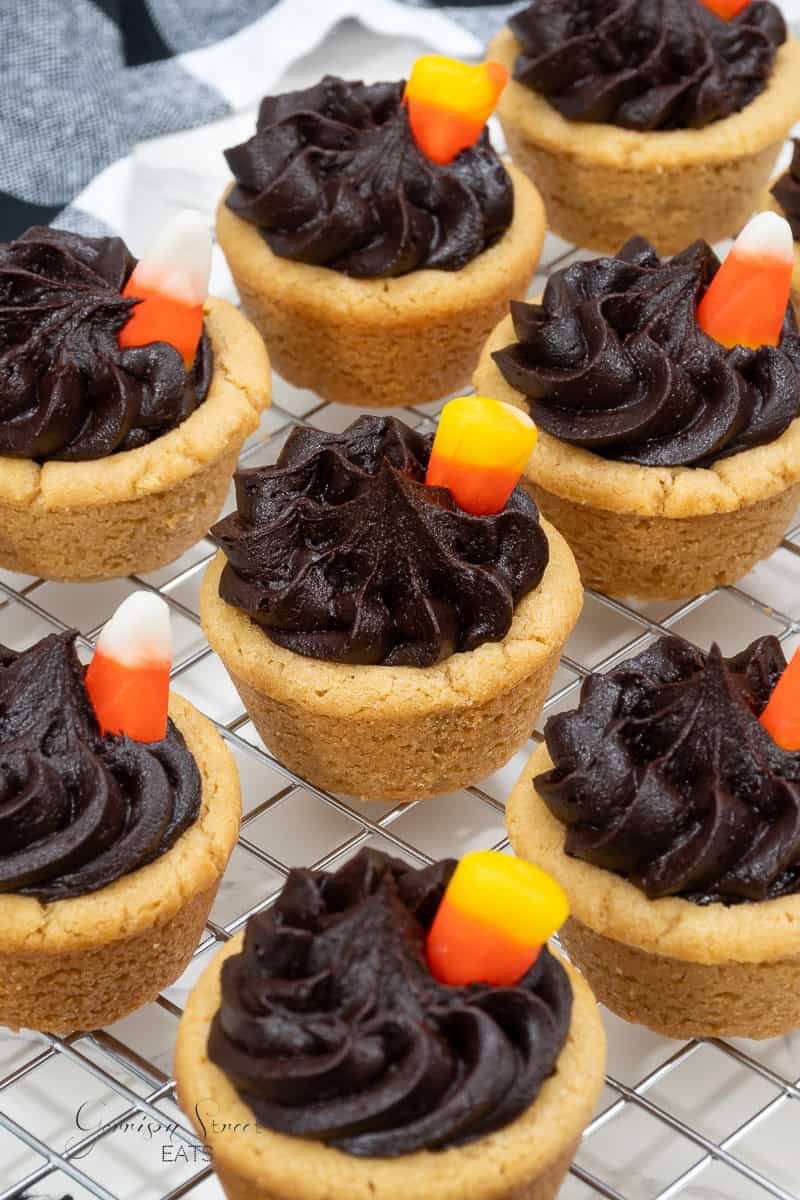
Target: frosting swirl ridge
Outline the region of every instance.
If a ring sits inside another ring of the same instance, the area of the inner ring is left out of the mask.
[[[800,891],[800,753],[780,749],[758,719],[787,663],[775,637],[761,637],[735,657],[725,659],[716,645],[706,654],[678,637],[666,637],[607,674],[592,675],[583,683],[579,709],[552,717],[545,726],[545,739],[555,768],[535,779],[535,787],[553,814],[567,827],[565,852],[626,877],[651,898],[676,894],[697,903],[757,901]]]
[[[557,438],[615,460],[650,466],[704,465],[778,439],[800,412],[800,338],[792,304],[788,305],[779,346],[725,348],[703,332],[696,319],[697,305],[720,265],[710,246],[700,240],[670,260],[661,261],[652,246],[642,238],[631,239],[615,256],[574,263],[551,275],[540,304],[511,303],[517,341],[492,356],[508,383],[528,398],[532,416],[541,429]]]
[[[514,78],[542,94],[567,119],[610,124],[641,131],[704,127],[745,108],[766,88],[779,46],[787,39],[786,25],[778,7],[767,0],[753,0],[731,20],[721,20],[702,3],[679,0],[538,0],[509,20],[509,26],[522,47],[515,64]]]
[[[366,85],[326,75],[317,85],[304,90],[267,97],[261,103],[255,136],[225,154],[237,182],[226,202],[231,211],[258,226],[274,254],[362,278],[398,276],[420,268],[458,271],[500,238],[513,218],[513,186],[484,129],[479,142],[445,166],[432,163],[415,144],[402,101],[404,82]]]
[[[45,227],[33,227],[13,242],[0,244],[0,455],[38,460],[86,461],[142,446],[181,424],[206,398],[212,371],[212,350],[204,333],[191,371],[187,374],[179,352],[165,341],[120,350],[117,334],[127,321],[136,300],[120,294],[136,263],[120,238],[92,238]]]
[[[800,137],[793,140],[794,146],[793,157],[789,168],[778,180],[771,189],[773,195],[781,207],[786,218],[790,224],[795,242],[800,242]]]
[[[180,733],[170,720],[166,737],[161,742],[144,744],[116,735],[101,736],[83,681],[84,671],[74,647],[75,633],[52,634],[20,654],[0,646],[0,892],[14,892],[46,901],[86,895],[165,854],[198,815],[201,797],[201,775]]]
[[[485,642],[502,640],[511,626],[516,602],[541,581],[549,558],[549,546],[534,501],[518,486],[500,514],[476,518],[460,509],[447,489],[427,487],[424,482],[433,437],[420,435],[395,418],[361,416],[342,435],[295,427],[274,466],[239,471],[235,478],[238,510],[213,527],[212,534],[228,559],[220,581],[220,597],[248,614],[278,645],[310,657],[348,663],[429,666],[458,651],[471,650]]]
[[[209,1034],[208,1057],[225,1072],[262,1125],[289,1134],[323,1141],[358,1157],[388,1157],[464,1144],[509,1124],[534,1101],[547,1077],[553,1073],[571,1021],[572,992],[564,968],[543,948],[535,964],[514,987],[497,988],[484,984],[448,988],[431,976],[425,958],[424,939],[455,865],[450,859],[420,870],[368,849],[333,874],[294,869],[273,909],[249,919],[242,953],[226,960],[222,972],[222,1002]]]

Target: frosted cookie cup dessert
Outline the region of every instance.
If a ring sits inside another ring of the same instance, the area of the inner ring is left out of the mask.
[[[800,46],[788,32],[779,8],[765,0],[753,0],[732,20],[722,20],[697,0],[610,0],[538,0],[514,16],[490,45],[488,53],[514,75],[497,110],[513,161],[532,178],[544,199],[550,229],[569,242],[609,253],[637,233],[648,238],[663,255],[678,252],[697,236],[711,242],[736,235],[756,208],[786,134],[800,117],[800,94],[795,83],[800,69]]]
[[[699,326],[698,308],[721,264],[707,244],[699,241],[669,261],[660,260],[649,243],[634,238],[614,257],[576,262],[552,275],[540,304],[516,304],[488,341],[475,376],[477,389],[530,410],[541,435],[523,478],[546,518],[562,532],[575,554],[584,584],[615,596],[670,599],[688,597],[741,578],[780,543],[800,499],[800,340],[790,304],[775,346],[725,348]]]
[[[0,284],[5,312],[0,345],[0,567],[49,579],[92,580],[149,572],[173,560],[201,538],[219,514],[244,438],[257,428],[261,410],[270,402],[269,363],[260,339],[248,322],[227,301],[207,299],[203,334],[193,361],[186,365],[175,347],[163,340],[121,349],[118,339],[135,306],[135,299],[122,294],[137,263],[119,238],[88,238],[53,229],[34,228],[15,241],[0,246]]]
[[[263,336],[276,370],[296,386],[310,388],[325,400],[362,406],[395,406],[432,401],[467,386],[482,343],[513,299],[524,297],[539,259],[545,231],[544,207],[535,188],[521,172],[500,162],[484,130],[476,145],[464,150],[449,165],[432,162],[416,144],[402,100],[403,82],[366,85],[327,76],[313,88],[263,99],[254,138],[225,154],[236,180],[218,207],[217,232],[246,312]]]
[[[238,510],[213,528],[221,549],[202,582],[201,618],[207,638],[224,663],[266,745],[286,766],[318,787],[374,800],[411,800],[451,792],[480,780],[506,762],[526,741],[545,698],[564,643],[582,608],[582,591],[573,557],[559,533],[540,520],[534,501],[518,486],[500,513],[479,518],[461,509],[447,489],[424,484],[432,442],[394,418],[361,417],[341,435],[295,428],[274,466],[236,474]]]
[[[781,749],[761,721],[786,662],[775,638],[762,638],[734,657],[725,660],[716,646],[707,654],[672,636],[604,675],[591,675],[583,684],[578,710],[553,716],[545,726],[545,743],[534,752],[506,806],[508,830],[515,852],[541,866],[559,881],[570,899],[571,913],[560,934],[573,962],[583,971],[599,999],[620,1016],[675,1038],[729,1036],[767,1038],[800,1028],[800,753]]]
[[[544,947],[530,970],[513,986],[444,986],[432,975],[425,958],[425,937],[456,864],[446,860],[419,871],[376,852],[364,852],[333,875],[293,870],[273,911],[259,915],[212,962],[191,994],[179,1027],[175,1065],[179,1102],[210,1150],[217,1175],[228,1200],[395,1200],[402,1192],[432,1200],[554,1200],[602,1086],[606,1046],[602,1024],[587,985],[569,965]]]
[[[108,1025],[150,1001],[184,971],[197,944],[238,833],[240,814],[239,775],[232,757],[212,725],[182,698],[171,695],[165,736],[149,742],[101,730],[74,646],[75,633],[52,634],[20,654],[0,646],[0,1024],[61,1034]]]
[[[790,166],[773,184],[762,200],[762,207],[778,212],[788,220],[794,237],[794,267],[792,279],[792,299],[796,312],[800,312],[800,139],[793,139],[794,150]]]

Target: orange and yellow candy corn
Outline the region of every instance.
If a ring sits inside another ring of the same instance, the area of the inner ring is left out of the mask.
[[[486,515],[502,511],[519,479],[537,439],[538,431],[529,417],[519,409],[494,399],[479,397],[463,397],[451,401],[443,408],[426,475],[427,485],[448,488],[461,508],[474,515]]]
[[[719,17],[725,20],[730,20],[739,14],[750,2],[750,0],[701,0],[702,3]]]
[[[448,164],[463,150],[474,145],[495,108],[508,79],[508,71],[500,63],[492,62],[471,66],[441,55],[425,55],[415,62],[405,88],[404,99],[408,109],[409,124],[416,143],[429,159],[438,164]]]
[[[481,851],[468,854],[458,863],[427,936],[426,951],[431,973],[441,982],[453,986],[484,982],[499,987],[515,985],[534,964],[542,946],[562,924],[569,912],[568,900],[560,885],[548,874],[528,862],[493,851]]]
[[[153,593],[139,591],[127,597],[102,630],[85,677],[86,687],[102,733],[126,734],[135,741],[150,742],[164,739],[167,728],[170,666],[172,655],[169,610],[164,600]]]
[[[135,267],[123,290],[123,296],[139,298],[140,302],[133,308],[129,319],[119,334],[119,344],[122,349],[165,341],[174,346],[182,356],[187,369],[192,365],[202,333],[203,305],[207,297],[211,265],[211,240],[207,221],[197,213],[184,211],[170,221]]]
[[[697,319],[704,332],[729,349],[737,345],[755,348],[765,345],[778,345],[789,299],[794,261],[794,247],[792,231],[787,221],[774,212],[764,212],[751,219],[737,239],[708,288],[698,308]]]
[[[761,723],[776,743],[785,750],[794,751],[800,750],[800,651],[797,651],[789,663],[780,678],[760,719]]]

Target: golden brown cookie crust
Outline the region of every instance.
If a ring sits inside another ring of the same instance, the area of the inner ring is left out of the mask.
[[[238,770],[230,752],[210,722],[181,697],[170,694],[170,715],[180,730],[203,778],[200,816],[165,855],[95,892],[80,897],[44,903],[30,896],[0,894],[0,1023],[63,1032],[111,1023],[154,997],[183,971],[195,949],[238,834],[241,810]]]
[[[568,120],[540,94],[510,78],[497,109],[501,118],[511,117],[527,135],[549,148],[592,158],[607,165],[657,170],[665,165],[718,162],[757,151],[766,145],[783,140],[787,130],[800,116],[800,99],[797,88],[797,73],[800,68],[800,44],[790,34],[786,42],[779,48],[768,87],[741,111],[700,129],[643,132],[606,124]],[[487,56],[503,63],[511,73],[522,47],[508,28],[503,28],[490,45]]]
[[[546,517],[562,532],[575,554],[584,585],[611,595],[680,600],[737,581],[778,546],[800,501],[800,417],[775,441],[717,462],[710,467],[648,467],[612,461],[541,432],[522,479]],[[490,354],[516,340],[510,316],[495,329],[483,350],[474,381],[477,391],[526,409],[525,397],[507,383]]]
[[[48,462],[41,465],[24,460],[0,457],[0,566],[48,578],[91,579],[146,572],[178,556],[202,536],[218,514],[243,440],[257,428],[261,412],[270,402],[269,361],[261,339],[246,319],[226,301],[211,297],[207,302],[205,321],[214,352],[214,369],[208,395],[203,404],[180,426],[145,446],[90,462]]]
[[[752,212],[786,135],[800,115],[800,95],[795,83],[800,68],[800,46],[791,36],[778,52],[768,88],[740,112],[701,129],[643,132],[605,124],[567,120],[541,95],[511,79],[497,108],[512,156],[540,187],[547,207],[550,228],[574,243],[613,253],[633,234],[642,234],[654,241],[661,253],[675,253],[700,235],[711,241],[736,234]],[[488,52],[512,71],[520,46],[509,29],[499,32]]]
[[[361,1159],[317,1142],[295,1138],[263,1128],[252,1130],[257,1118],[238,1096],[225,1074],[208,1060],[206,1046],[210,1024],[220,1005],[220,971],[224,959],[240,951],[243,935],[239,934],[215,957],[192,992],[178,1030],[175,1069],[180,1104],[212,1152],[215,1168],[229,1198],[253,1200],[395,1200],[402,1195],[428,1200],[546,1200],[554,1197],[581,1133],[590,1118],[602,1086],[605,1057],[605,1034],[594,999],[584,980],[565,961],[574,995],[571,1027],[554,1075],[547,1080],[534,1104],[508,1127],[466,1146],[438,1152],[421,1151],[394,1159]],[[214,1131],[210,1124],[214,1117],[230,1128]],[[230,1125],[250,1126],[250,1131],[232,1132]]]
[[[537,266],[545,232],[544,206],[535,186],[520,172],[506,164],[514,186],[515,208],[513,222],[500,241],[459,271],[418,270],[394,279],[354,279],[330,269],[296,262],[273,254],[257,227],[233,214],[222,199],[217,212],[217,234],[234,277],[245,310],[265,338],[275,369],[296,386],[310,388],[326,400],[364,406],[401,406],[435,400],[468,384],[482,341],[504,313],[510,299],[523,297]]]
[[[539,486],[564,499],[626,515],[655,516],[676,519],[732,512],[770,498],[800,481],[800,417],[775,441],[716,462],[710,468],[690,467],[650,467],[610,460],[541,432],[525,473]],[[490,354],[516,341],[511,316],[507,316],[495,329],[484,348],[474,380],[477,391],[528,410],[524,395],[509,386]]]
[[[555,875],[569,896],[572,918],[600,935],[645,952],[699,964],[759,964],[800,957],[800,895],[727,907],[720,903],[700,906],[676,896],[651,900],[625,878],[564,854],[565,827],[553,816],[533,786],[533,778],[553,768],[546,746],[536,748],[508,801],[506,816],[509,836],[516,853]]]
[[[298,655],[273,643],[246,615],[219,598],[219,579],[226,561],[221,551],[209,566],[201,589],[201,619],[208,639],[224,663],[262,737],[282,762],[314,785],[364,798],[407,801],[435,796],[476,782],[504,764],[526,741],[547,694],[562,646],[580,615],[583,596],[575,560],[562,537],[544,521],[551,557],[540,585],[518,603],[508,635],[500,642],[486,644],[427,668],[356,665],[322,661]]]

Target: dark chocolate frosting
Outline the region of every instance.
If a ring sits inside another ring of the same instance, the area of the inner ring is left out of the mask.
[[[170,720],[164,741],[145,744],[117,735],[101,736],[84,684],[84,671],[74,647],[75,632],[47,636],[28,650],[17,653],[0,645],[0,892],[14,892],[48,901],[86,895],[165,854],[197,817],[201,799],[201,776],[181,734]]]
[[[204,333],[191,371],[187,374],[180,353],[165,341],[123,350],[118,347],[118,332],[127,321],[136,301],[119,294],[137,262],[120,238],[91,238],[55,229],[34,226],[14,242],[0,244],[0,455],[39,460],[79,461],[96,459],[146,444],[182,423],[206,397],[212,370],[212,351]]]
[[[208,1045],[209,1058],[226,1073],[261,1125],[296,1136],[319,1140],[359,1157],[389,1157],[463,1144],[506,1126],[534,1102],[544,1081],[553,1073],[570,1024],[573,993],[563,967],[543,948],[535,964],[515,986],[500,988],[482,984],[451,988],[432,978],[425,959],[425,936],[456,863],[449,859],[419,870],[374,851],[364,851],[334,874],[294,869],[273,909],[248,921],[243,951],[223,964],[221,1007],[212,1024]]]
[[[800,139],[794,139],[794,152],[790,167],[778,180],[772,188],[772,193],[782,209],[786,218],[790,224],[795,241],[800,241]]]
[[[706,654],[678,637],[667,637],[606,674],[590,675],[583,684],[579,709],[552,717],[545,726],[545,740],[555,768],[535,779],[535,787],[553,814],[567,827],[565,852],[625,876],[651,898],[676,894],[697,903],[757,901],[800,891],[800,753],[782,750],[758,720],[786,663],[777,639],[763,636],[735,657],[724,659],[716,645]]]
[[[326,75],[319,84],[305,90],[264,98],[260,108],[255,136],[225,154],[237,182],[226,202],[234,213],[259,226],[270,248],[277,255],[363,278],[398,276],[420,268],[459,270],[500,238],[513,219],[513,186],[484,129],[477,145],[460,153],[450,165],[436,165],[416,146],[402,103],[404,82],[365,85]]]
[[[779,438],[800,411],[800,339],[792,306],[788,305],[779,347],[727,349],[701,331],[696,318],[697,306],[720,263],[706,242],[698,242],[668,261],[661,261],[648,241],[635,237],[615,256],[574,263],[550,276],[541,305],[511,302],[517,342],[493,355],[509,384],[527,396],[534,421],[548,434],[608,458],[650,466],[704,465]]]
[[[763,92],[769,81],[778,47],[787,39],[786,25],[779,9],[767,0],[753,0],[732,20],[722,20],[698,0],[537,0],[508,22],[522,49],[515,63],[514,78],[542,94],[567,119],[611,124],[641,131],[704,127],[743,109]]]
[[[295,427],[274,466],[239,471],[235,477],[238,510],[217,524],[211,532],[229,560],[220,578],[220,597],[248,614],[278,645],[312,658],[353,663],[427,667],[458,651],[472,650],[487,641],[501,641],[510,628],[516,602],[540,582],[549,558],[549,548],[534,501],[518,486],[501,514],[477,517],[462,511],[447,489],[425,487],[424,480],[433,437],[420,435],[395,418],[361,416],[341,435]]]

